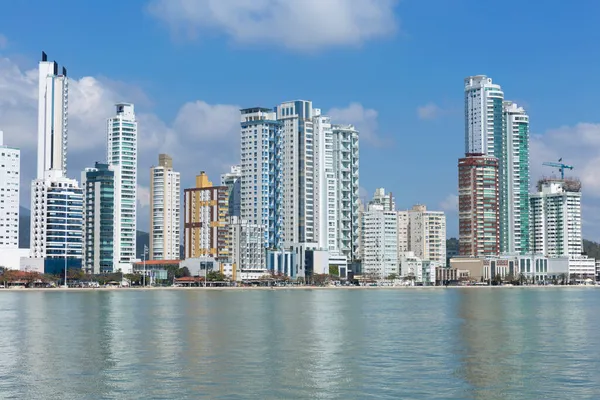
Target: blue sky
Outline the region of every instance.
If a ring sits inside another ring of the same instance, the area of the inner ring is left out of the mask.
[[[161,150],[172,152],[185,185],[192,185],[195,173],[206,169],[215,182],[228,164],[237,163],[237,107],[270,106],[291,99],[309,99],[342,123],[352,122],[362,129],[360,185],[369,195],[379,186],[394,192],[399,209],[419,203],[448,212],[449,237],[458,233],[454,202],[457,183],[456,161],[463,154],[463,78],[469,75],[486,74],[503,87],[506,98],[522,104],[530,114],[532,137],[531,167],[533,178],[553,172],[541,168],[540,163],[562,156],[584,183],[584,237],[599,240],[600,183],[594,176],[600,168],[600,109],[598,105],[600,53],[595,48],[600,39],[597,17],[600,13],[600,2],[580,1],[571,5],[553,0],[543,2],[460,0],[307,0],[294,2],[283,0],[147,0],[87,2],[67,0],[49,2],[25,0],[3,4],[0,14],[0,128],[5,130],[5,142],[20,146],[35,162],[35,113],[34,70],[42,49],[67,68],[73,80],[70,113],[69,175],[78,178],[80,169],[104,158],[104,120],[112,114],[112,101],[134,101],[140,120],[140,194],[148,187],[148,170]],[[139,228],[146,230],[148,209],[142,203]],[[26,166],[23,176],[26,184],[33,175]],[[25,192],[21,204],[29,205],[29,192]]]

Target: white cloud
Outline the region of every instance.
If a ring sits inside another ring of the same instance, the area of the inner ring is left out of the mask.
[[[6,36],[2,34],[0,34],[0,50],[4,49],[8,47],[8,40]]]
[[[150,102],[140,88],[103,78],[85,77],[78,79],[69,79],[69,116],[68,173],[70,177],[80,179],[80,171],[96,162],[106,161],[106,119],[114,114],[114,102],[130,101],[135,103],[139,129],[138,180],[141,207],[148,207],[149,168],[158,161],[158,153],[165,152],[171,154],[174,161],[174,168],[181,172],[183,188],[193,184],[195,175],[201,170],[206,170],[213,181],[219,181],[219,174],[226,171],[228,166],[239,162],[239,107],[234,105],[212,105],[202,101],[187,103],[182,106],[172,123],[166,122],[155,114],[141,111]],[[22,148],[21,183],[22,191],[21,204],[29,208],[29,184],[35,175],[37,155],[37,96],[38,78],[36,69],[24,70],[9,58],[0,58],[0,114],[0,121],[6,145]],[[148,212],[141,210],[139,230],[147,230]]]
[[[272,44],[295,50],[311,51],[334,46],[356,46],[370,40],[391,35],[398,29],[394,11],[397,0],[303,0],[299,1],[277,0],[151,0],[148,6],[150,14],[168,24],[172,31],[186,34],[192,38],[203,32],[216,32],[224,35],[241,44]]]
[[[431,102],[423,106],[417,107],[417,112],[419,119],[424,120],[431,120],[441,117],[444,112],[444,110],[434,103]]]
[[[458,209],[458,203],[459,197],[455,194],[449,194],[444,200],[440,202],[439,206],[441,210],[447,213],[457,213]]]
[[[332,123],[346,124],[346,123],[354,125],[358,130],[361,143],[365,143],[376,147],[380,147],[389,144],[389,140],[380,136],[378,132],[378,112],[373,109],[366,109],[359,103],[351,103],[348,107],[342,108],[333,108],[329,110],[327,114],[332,118]]]

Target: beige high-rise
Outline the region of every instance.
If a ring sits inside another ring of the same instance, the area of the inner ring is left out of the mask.
[[[166,154],[160,154],[158,166],[151,167],[150,205],[151,215],[150,250],[150,259],[155,260],[175,260],[180,259],[180,173],[173,171],[173,162],[171,157]]]

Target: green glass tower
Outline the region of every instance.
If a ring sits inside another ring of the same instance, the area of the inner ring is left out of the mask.
[[[500,166],[500,246],[502,253],[525,254],[529,251],[530,232],[529,209],[529,186],[530,182],[529,159],[529,118],[524,109],[511,101],[504,101],[503,106],[503,121],[501,145]]]

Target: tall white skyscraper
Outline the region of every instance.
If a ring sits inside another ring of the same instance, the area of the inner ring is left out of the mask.
[[[311,101],[298,100],[283,103],[277,106],[277,120],[281,123],[282,133],[283,183],[283,207],[284,211],[283,220],[284,232],[283,236],[286,248],[298,243],[316,243],[315,204],[315,175],[313,109]]]
[[[500,177],[500,243],[501,253],[524,254],[529,251],[530,228],[529,201],[529,185],[530,181],[529,166],[529,118],[524,109],[509,101],[505,101],[503,105],[503,126],[502,157]]]
[[[261,226],[264,236],[265,248],[282,249],[283,243],[283,170],[281,124],[277,121],[275,112],[269,108],[255,107],[241,110],[241,216],[243,221],[248,224]]]
[[[118,255],[119,263],[128,264],[136,258],[137,180],[137,124],[134,111],[134,105],[127,103],[117,103],[116,108],[116,115],[108,120],[107,128],[108,138],[107,158],[108,164],[118,167],[120,171],[119,181],[115,184],[115,194],[120,207],[115,210],[115,217],[117,222],[115,227],[116,231],[115,249]]]
[[[58,65],[55,61],[48,61],[46,53],[42,52],[42,59],[39,64],[38,123],[38,145],[37,178],[42,179],[46,171],[57,170],[62,172],[62,176],[66,176],[67,137],[68,127],[68,82],[66,68],[62,68],[61,74],[59,74]]]
[[[172,158],[166,154],[159,154],[159,165],[151,168],[150,205],[151,212],[150,255],[150,259],[155,260],[175,260],[180,258],[180,231],[181,227],[180,216],[180,173],[173,170],[173,165]]]
[[[20,181],[20,150],[3,144],[3,132],[0,130],[0,249],[17,249],[19,245],[19,203]]]
[[[315,116],[313,117],[314,129],[314,152],[315,156],[314,165],[315,202],[314,207],[315,235],[315,241],[320,249],[324,249],[337,254],[339,251],[339,232],[337,224],[338,216],[338,202],[339,191],[338,182],[334,165],[334,137],[330,118],[321,114],[319,109],[314,109]]]
[[[531,230],[531,252],[549,257],[559,257],[563,256],[578,257],[583,253],[581,218],[581,184],[578,180],[570,179],[543,179],[538,184],[537,193],[530,194]]]
[[[502,130],[502,111],[504,95],[500,86],[492,82],[492,79],[484,75],[478,75],[465,78],[465,154],[482,154],[499,158],[501,154]]]
[[[338,244],[337,249],[350,260],[358,258],[359,225],[359,132],[351,125],[334,125],[332,126],[333,140],[333,166],[336,188],[336,227]]]
[[[38,135],[37,179],[32,181],[31,198],[30,258],[44,259],[44,273],[61,274],[65,267],[72,268],[80,268],[83,256],[83,192],[77,181],[66,177],[68,124],[68,82],[66,70],[63,66],[60,76],[57,63],[48,61],[46,53],[42,53],[42,59],[39,64]]]

